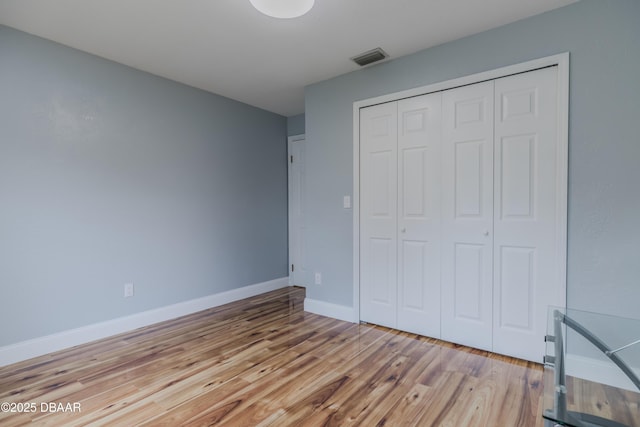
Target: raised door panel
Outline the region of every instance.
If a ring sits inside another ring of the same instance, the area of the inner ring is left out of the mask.
[[[487,251],[483,244],[472,244],[456,243],[454,249],[453,259],[454,279],[452,283],[453,287],[453,314],[455,319],[464,319],[465,321],[482,324],[486,315],[486,309],[482,303],[485,290],[482,283],[483,273]]]
[[[397,225],[398,247],[398,329],[434,337],[440,337],[440,192],[441,94],[435,93],[398,101],[398,221]]]
[[[397,328],[397,173],[397,102],[360,109],[360,165],[361,169],[360,208],[360,295],[361,320],[390,327]]]
[[[450,90],[443,92],[442,147],[442,306],[442,339],[484,349],[492,349],[492,328],[493,208],[493,81]]]
[[[558,233],[557,203],[558,167],[557,142],[557,69],[552,67],[495,80],[495,209],[494,254],[494,351],[540,363],[544,352],[547,305],[564,305],[564,286],[558,275],[560,255],[556,253]]]

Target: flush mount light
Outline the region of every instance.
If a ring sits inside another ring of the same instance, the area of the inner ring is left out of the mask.
[[[266,15],[277,18],[293,18],[301,16],[308,12],[313,6],[315,0],[250,0],[251,4],[259,11]]]

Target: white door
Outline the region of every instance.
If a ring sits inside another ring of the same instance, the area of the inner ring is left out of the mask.
[[[403,330],[433,337],[440,337],[440,149],[441,127],[441,93],[436,93],[398,101],[398,220],[397,225],[398,247],[398,301],[397,328]]]
[[[360,313],[361,320],[393,328],[397,327],[397,160],[397,103],[393,102],[365,108],[360,110],[360,172],[361,176],[360,199],[360,273],[361,293]]]
[[[304,209],[305,167],[305,155],[306,141],[303,135],[294,137],[290,137],[288,143],[288,187],[289,209],[289,285],[306,285],[304,276],[305,272],[304,250],[305,226]]]
[[[497,352],[541,363],[544,351],[543,341],[546,329],[547,305],[564,305],[564,287],[558,282],[561,256],[557,252],[558,221],[557,212],[558,159],[557,150],[557,67],[552,67],[495,80],[495,151],[494,294],[494,323],[493,350]]]
[[[488,350],[492,350],[493,218],[493,82],[486,82],[445,91],[443,95],[442,183],[442,339]]]

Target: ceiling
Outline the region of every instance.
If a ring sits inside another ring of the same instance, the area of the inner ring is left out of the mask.
[[[392,59],[570,4],[577,0],[317,0],[313,9],[302,18],[283,20],[267,17],[255,10],[247,0],[0,0],[0,23],[33,34],[136,68],[286,116],[304,112],[304,86],[359,69],[349,58],[376,47],[382,47]]]

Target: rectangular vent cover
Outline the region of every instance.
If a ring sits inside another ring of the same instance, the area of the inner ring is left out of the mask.
[[[355,56],[351,58],[354,62],[361,66],[365,66],[378,61],[384,59],[389,56],[379,47],[363,53]]]

